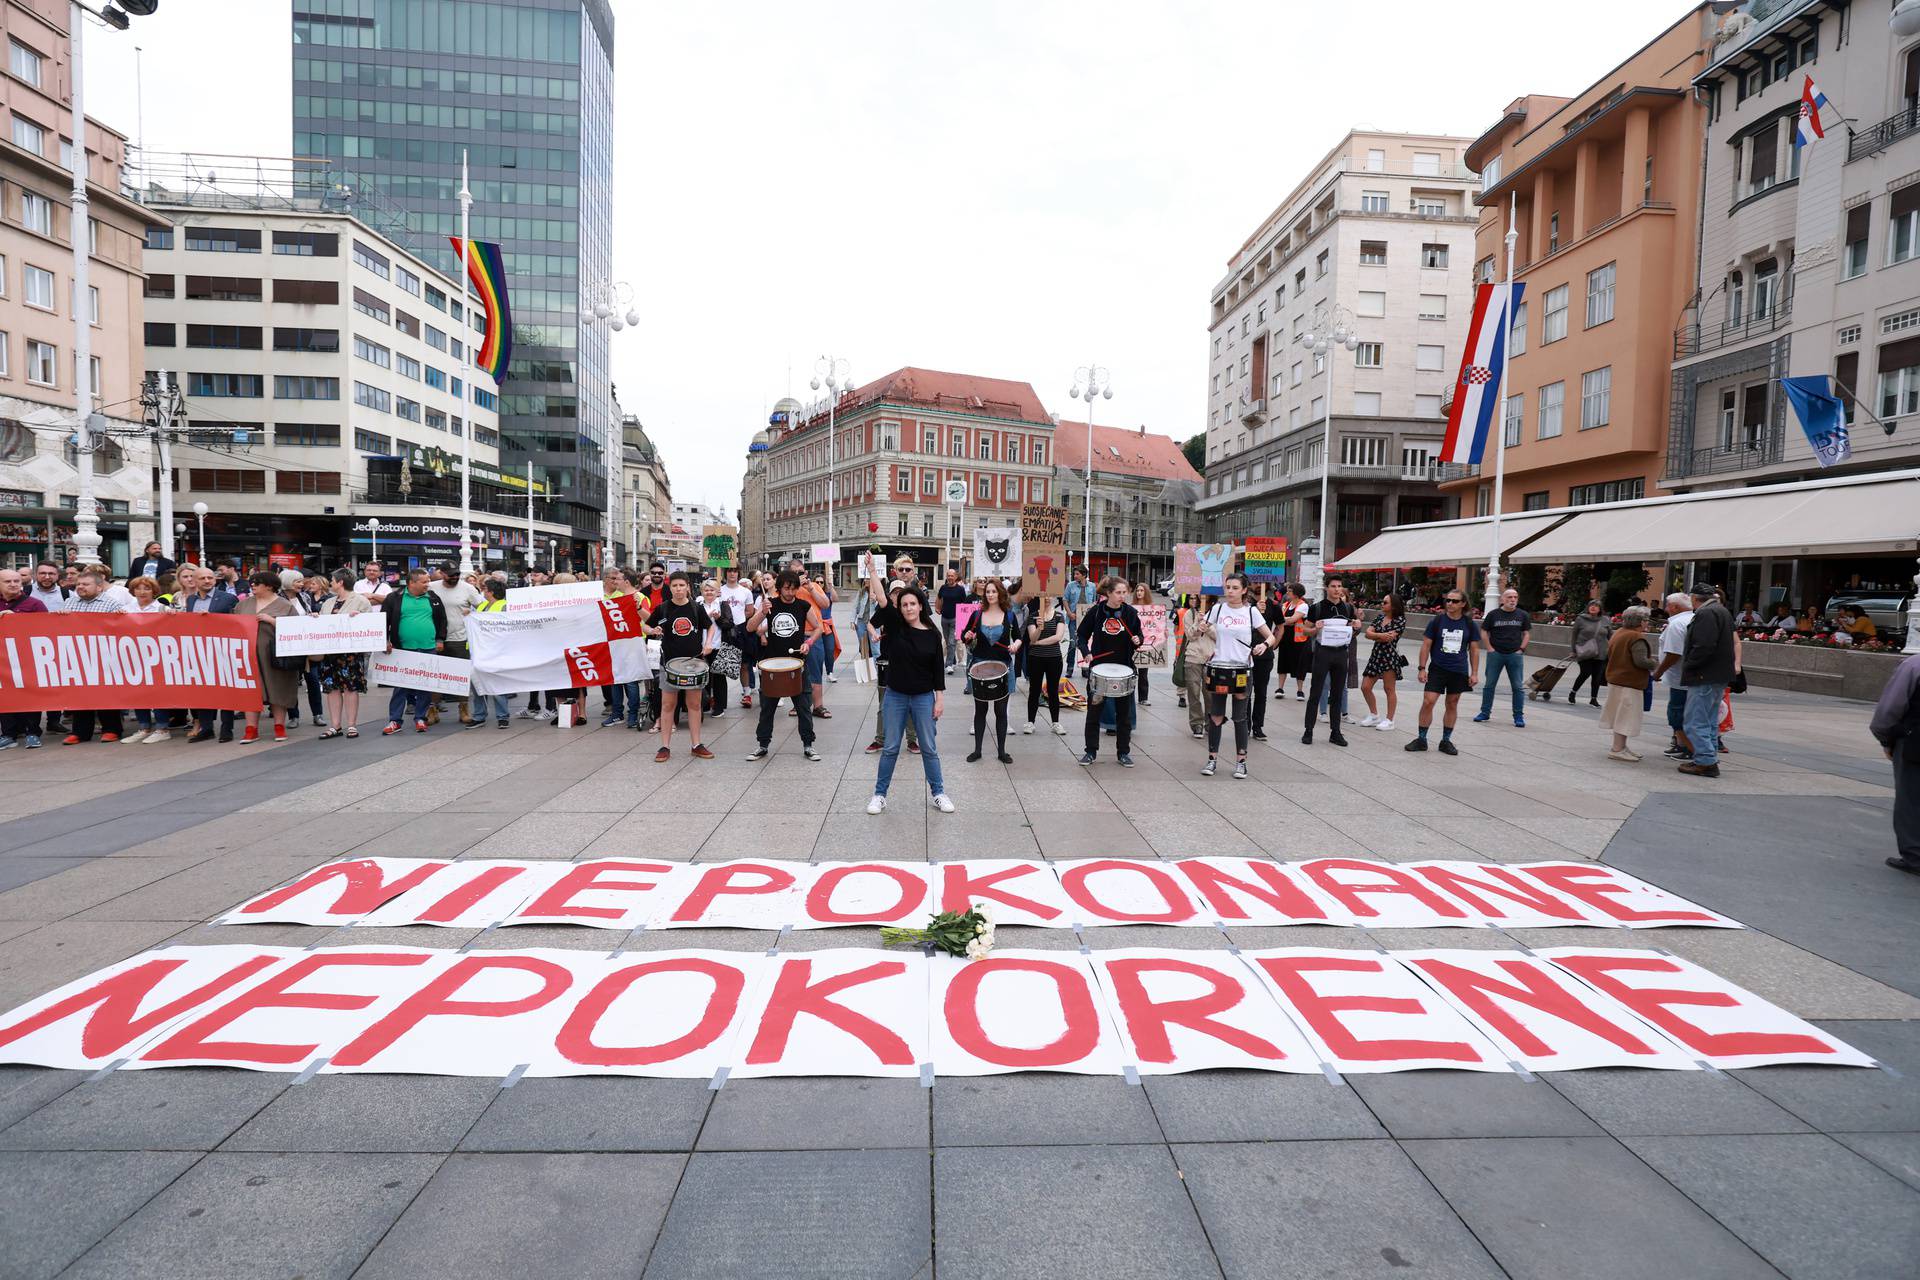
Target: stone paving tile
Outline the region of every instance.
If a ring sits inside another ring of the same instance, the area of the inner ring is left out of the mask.
[[[774,930],[714,929],[648,929],[631,934],[622,945],[630,952],[704,949],[763,953],[775,945],[778,935]]]
[[[1916,1190],[1920,1190],[1920,1133],[1841,1133],[1832,1135],[1835,1139]]]
[[[0,1131],[65,1093],[86,1078],[79,1072],[20,1065],[0,1066]]]
[[[403,1075],[322,1074],[283,1091],[220,1146],[226,1151],[305,1152],[451,1152],[498,1091],[498,1081],[488,1079]]]
[[[179,932],[189,921],[105,922],[70,920],[51,923],[0,944],[0,1009],[9,1009],[53,990],[92,971],[135,954]]]
[[[76,1074],[81,1083],[0,1132],[0,1149],[45,1151],[74,1150],[212,1150],[288,1087],[291,1074],[216,1068],[120,1070],[97,1081]]]
[[[365,838],[350,848],[355,856],[444,857],[463,854],[481,841],[514,821],[525,809],[480,813],[461,810],[450,811],[442,809],[412,819],[387,830],[369,830]],[[357,826],[362,815],[355,815],[353,821]]]
[[[0,893],[0,922],[44,922],[66,918],[220,855],[208,852],[168,854],[121,860],[100,858],[82,861]],[[48,860],[23,858],[0,860],[0,870],[17,864],[66,862],[65,858]]]
[[[1782,940],[1754,930],[1661,930],[1658,942],[1644,941],[1638,945],[1661,946],[1810,1019],[1920,1019],[1920,999]],[[1563,940],[1570,930],[1551,930],[1557,940],[1534,945],[1567,945],[1575,940]]]
[[[1755,1068],[1734,1073],[1745,1083],[1816,1128],[1826,1132],[1920,1132],[1920,1022],[1841,1022],[1817,1023],[1831,1033],[1896,1068],[1898,1076],[1886,1071],[1786,1065]]]
[[[1172,1149],[1227,1280],[1262,1280],[1280,1273],[1327,1280],[1407,1274],[1460,1280],[1503,1277],[1501,1269],[1395,1143],[1380,1141],[1309,1141],[1261,1144],[1177,1145]]]
[[[967,859],[989,852],[993,857],[1030,858],[1039,855],[1039,846],[1030,822],[1023,812],[977,812],[964,808],[956,801],[957,813],[929,815],[926,834],[928,858],[934,861]],[[904,798],[897,784],[889,803],[898,806]],[[910,803],[920,802],[917,794]]]
[[[1325,1076],[1253,1071],[1208,1071],[1144,1077],[1144,1088],[1167,1141],[1174,1143],[1211,1143],[1350,1138],[1384,1138],[1386,1134],[1359,1096],[1346,1083],[1330,1086]]]
[[[1577,817],[1535,817],[1514,819],[1514,825],[1535,833],[1582,856],[1599,857],[1618,830],[1622,821],[1613,819]]]
[[[442,1156],[218,1153],[205,1157],[88,1252],[63,1275],[75,1277],[217,1280],[254,1280],[267,1275],[298,1275],[310,1280],[350,1276],[434,1172]]]
[[[827,816],[824,812],[798,812],[777,809],[751,810],[737,808],[734,812],[724,815],[699,847],[696,860],[705,862],[774,857],[804,859],[813,848]]]
[[[1231,821],[1210,809],[1176,813],[1154,812],[1123,805],[1135,828],[1154,852],[1165,858],[1214,856],[1221,857],[1263,857],[1260,846]]]
[[[1435,1138],[1532,1137],[1597,1134],[1601,1130],[1566,1098],[1538,1079],[1528,1081],[1515,1074],[1460,1071],[1417,1071],[1347,1075],[1346,1080],[1396,1139]]]
[[[0,1183],[7,1191],[0,1198],[0,1240],[5,1242],[4,1256],[0,1256],[0,1273],[10,1278],[53,1277],[200,1159],[199,1153],[125,1151],[117,1152],[0,1152]]]
[[[523,1078],[513,1089],[497,1089],[494,1099],[459,1144],[461,1151],[687,1151],[692,1147],[713,1096],[705,1080],[653,1079],[626,1077]]]
[[[470,856],[485,858],[523,858],[570,859],[579,854],[614,825],[615,815],[605,812],[535,812],[517,818],[497,831],[473,844],[469,851]]]
[[[1067,1280],[1184,1280],[1222,1275],[1167,1147],[1151,1146],[1009,1147],[935,1150],[933,1163],[935,1228],[940,1243],[939,1274],[949,1280],[1007,1280],[1036,1276]]]
[[[821,929],[792,930],[778,941],[781,954],[844,948],[879,949],[883,947],[879,926],[841,926]],[[904,954],[912,954],[911,949],[898,948]]]
[[[1151,846],[1122,814],[1111,812],[1062,811],[1036,808],[1029,801],[1028,813],[1042,855],[1057,859],[1136,855],[1155,856]]]
[[[933,1143],[938,1147],[1001,1146],[1016,1144],[1159,1143],[1163,1136],[1143,1088],[1126,1084],[1120,1077],[1024,1073],[1018,1075],[951,1077],[938,1080],[933,1090]]]
[[[1541,1078],[1614,1136],[1805,1133],[1809,1126],[1746,1085],[1737,1074],[1609,1068],[1542,1073]]]
[[[816,861],[843,861],[877,859],[904,861],[925,861],[927,848],[929,817],[924,809],[909,803],[880,815],[832,813],[825,816],[811,847],[811,858]],[[799,856],[806,856],[804,847],[795,846]],[[776,841],[784,842],[784,836],[775,836]]]
[[[772,1272],[793,1280],[902,1280],[932,1276],[932,1234],[929,1161],[924,1151],[700,1152],[688,1162],[643,1276],[650,1280],[762,1280]]]
[[[212,918],[254,895],[293,879],[302,872],[329,860],[326,856],[247,849],[210,858],[74,914],[74,921],[138,922],[143,921],[197,921]]]
[[[684,1156],[661,1154],[456,1154],[442,1165],[355,1275],[355,1280],[453,1275],[469,1280],[514,1280],[556,1273],[562,1259],[567,1277],[591,1278],[638,1275],[644,1266],[684,1166]]]
[[[929,1144],[929,1094],[917,1079],[799,1078],[731,1079],[715,1096],[699,1139],[698,1150],[803,1150],[905,1148],[924,1149]]]
[[[1920,1257],[1920,1193],[1823,1134],[1785,1135],[1646,1137],[1627,1139],[1626,1146],[1788,1276],[1824,1280],[1858,1280],[1899,1275]]]
[[[1403,1141],[1402,1147],[1512,1280],[1718,1280],[1723,1277],[1776,1280],[1777,1272],[1743,1242],[1612,1138],[1542,1137]]]
[[[618,818],[579,851],[579,857],[586,858],[644,855],[654,860],[690,861],[726,816],[723,812],[678,813],[664,823],[658,813],[642,811]]]

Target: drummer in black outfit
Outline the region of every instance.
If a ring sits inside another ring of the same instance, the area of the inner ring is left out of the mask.
[[[822,623],[810,599],[798,595],[801,574],[789,567],[777,576],[777,595],[764,598],[748,622],[748,629],[761,635],[762,659],[795,655],[803,660],[822,632]],[[806,760],[819,761],[822,757],[815,751],[811,688],[803,683],[801,694],[789,699],[797,710],[798,728]],[[769,754],[776,706],[781,699],[767,695],[762,681],[756,750],[746,758],[750,761],[764,760]]]
[[[1128,582],[1111,575],[1099,583],[1100,600],[1088,609],[1076,635],[1076,647],[1088,667],[1112,663],[1133,671],[1135,652],[1143,642],[1142,622],[1136,609],[1127,600]],[[1115,704],[1117,760],[1122,767],[1134,767],[1129,751],[1134,717],[1134,699],[1131,693],[1113,700]],[[1079,763],[1089,766],[1097,761],[1101,714],[1090,702],[1086,722],[1084,750]]]
[[[984,580],[980,597],[981,608],[972,615],[960,638],[969,651],[969,667],[978,662],[1001,662],[1009,668],[1006,691],[991,703],[994,717],[998,759],[1002,763],[1013,763],[1005,747],[1008,730],[1008,705],[1012,698],[1016,673],[1013,668],[1016,657],[1023,648],[1018,611],[1011,605],[1003,579],[990,577]],[[970,763],[981,760],[985,725],[990,702],[976,698],[974,712],[974,750],[967,758]]]
[[[661,665],[683,657],[709,660],[718,643],[718,631],[704,605],[693,598],[689,574],[678,570],[668,577],[668,599],[647,616],[646,634],[661,640]],[[659,680],[662,704],[658,722],[662,741],[655,757],[657,763],[671,759],[671,741],[681,701],[685,701],[694,758],[713,759],[713,753],[701,743],[702,701],[700,694],[671,687],[663,677]]]
[[[1230,710],[1233,721],[1236,752],[1235,779],[1246,779],[1250,705],[1249,676],[1258,670],[1257,659],[1271,651],[1273,636],[1260,611],[1247,601],[1247,579],[1243,573],[1231,573],[1223,581],[1224,599],[1208,609],[1202,624],[1215,636],[1215,656],[1207,665],[1205,684],[1208,702],[1208,758],[1201,775],[1214,776],[1223,726]]]

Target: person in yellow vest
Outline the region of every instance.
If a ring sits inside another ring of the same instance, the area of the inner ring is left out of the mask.
[[[483,695],[476,693],[472,697],[472,704],[477,722],[484,723],[489,703],[498,728],[504,730],[510,727],[510,696],[506,694]],[[489,576],[481,581],[482,602],[474,607],[474,612],[483,613],[504,612],[507,586],[504,580]]]

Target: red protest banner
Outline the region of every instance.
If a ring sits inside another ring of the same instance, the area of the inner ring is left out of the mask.
[[[256,648],[259,621],[251,616],[163,613],[110,613],[47,614],[14,612],[0,617],[0,706],[9,711],[110,710],[138,707],[171,707],[250,711],[261,707]]]

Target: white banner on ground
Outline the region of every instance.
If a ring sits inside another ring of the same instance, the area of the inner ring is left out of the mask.
[[[921,925],[932,912],[986,905],[1000,924],[1061,928],[1154,924],[1181,926],[1323,924],[1359,928],[1742,927],[1736,922],[1600,863],[1493,864],[1461,862],[1398,864],[1340,857],[1284,863],[1262,858],[1212,857],[1170,862],[1150,859],[982,860],[927,864],[876,860],[848,863],[744,860],[711,865],[605,859],[565,865],[583,901],[618,911],[611,915],[576,910],[555,921],[546,905],[539,923],[575,923],[597,927],[811,929],[863,925]],[[462,928],[518,923],[534,892],[526,875],[552,861],[463,860],[453,865],[406,859],[356,857],[321,866],[226,913],[222,922],[430,924]],[[422,866],[435,873],[423,883],[415,871]]]
[[[383,652],[387,643],[386,615],[378,610],[351,615],[336,614],[279,617],[275,619],[275,650],[279,656],[303,656]]]
[[[717,1074],[890,1076],[977,1075],[1033,1070],[1113,1075],[1237,1067],[1288,1072],[1384,1072],[1435,1067],[1503,1072],[1521,1066],[1654,1065],[1696,1070],[1784,1062],[1871,1066],[1874,1060],[1753,994],[1687,962],[1652,951],[1557,948],[1538,958],[1516,950],[1405,953],[1311,948],[1225,952],[1134,949],[1100,952],[1001,949],[979,962],[902,950],[846,949],[780,954],[703,951],[607,952],[553,948],[470,952],[367,945],[324,948],[174,945],[109,966],[0,1016],[0,1062],[80,1069],[210,1065],[275,1071],[400,1072],[503,1078],[522,1065],[533,1075],[602,1074],[710,1078]],[[1497,972],[1526,994],[1517,998],[1480,979]],[[1457,973],[1437,967],[1457,955]]]
[[[369,680],[386,687],[419,689],[438,694],[466,697],[469,693],[473,664],[471,660],[430,653],[396,649],[392,652],[370,655],[368,663]]]
[[[505,597],[505,613],[509,615],[532,612],[542,612],[564,607],[600,601],[605,593],[602,583],[595,580],[509,588]]]

